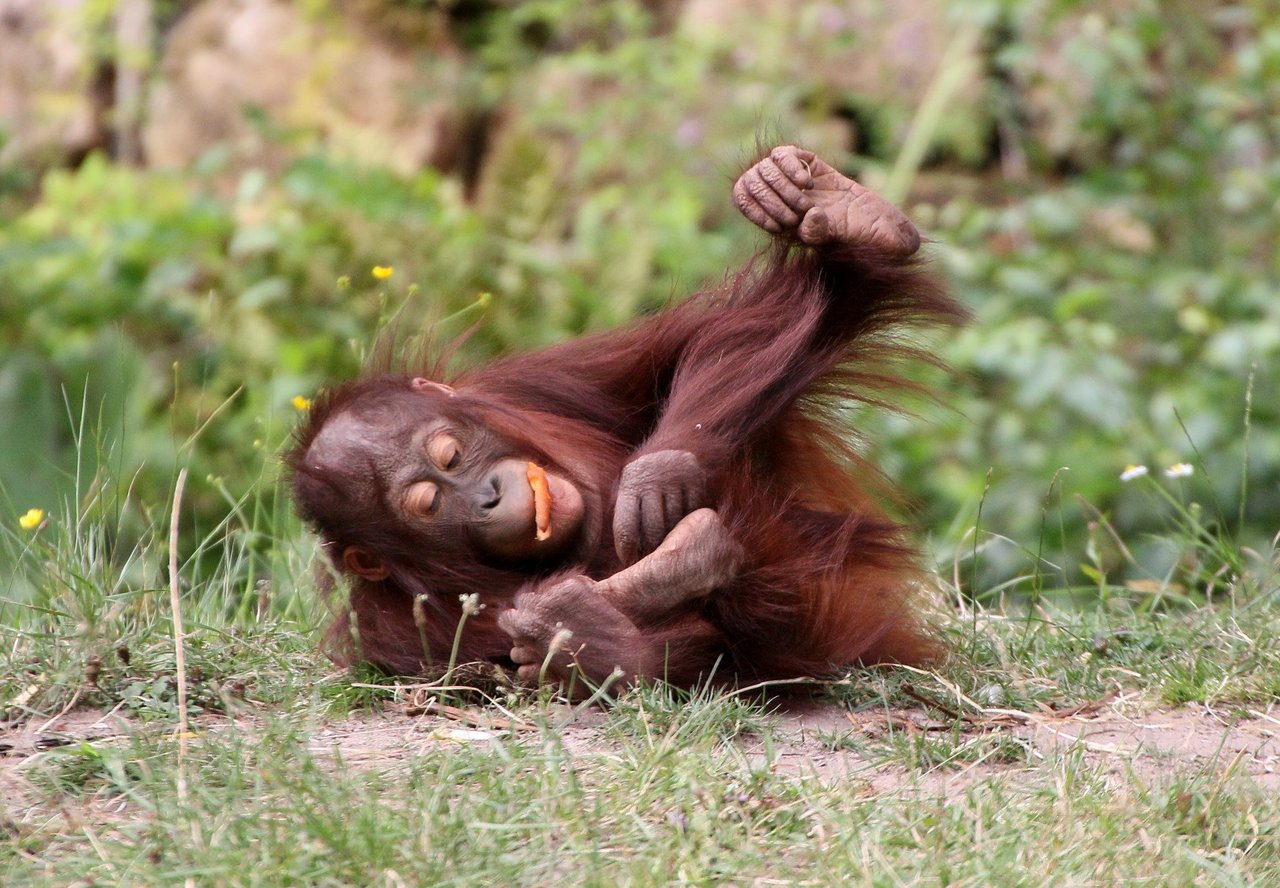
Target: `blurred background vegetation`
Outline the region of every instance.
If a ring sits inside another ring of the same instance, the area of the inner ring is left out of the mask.
[[[276,490],[277,455],[297,414],[292,399],[355,372],[389,320],[455,333],[478,323],[461,360],[538,345],[621,322],[713,281],[751,254],[761,239],[730,207],[728,184],[759,143],[802,143],[900,202],[930,237],[933,264],[977,315],[971,327],[932,337],[956,374],[929,378],[942,395],[910,416],[853,415],[879,462],[910,492],[941,569],[978,594],[1025,584],[1196,595],[1247,566],[1188,544],[1208,537],[1266,553],[1280,525],[1280,245],[1280,8],[1270,2],[1023,0],[777,2],[773,0],[0,0],[0,508],[9,559],[31,543],[17,516],[43,508],[47,534],[88,520],[120,583],[163,584],[160,572],[127,556],[166,510],[179,466],[192,469],[184,511],[185,546],[220,560],[234,547],[236,582],[257,605],[305,539]],[[1150,476],[1126,485],[1118,479],[1127,464],[1150,465]],[[1166,480],[1162,470],[1182,461],[1195,467],[1190,478]]]

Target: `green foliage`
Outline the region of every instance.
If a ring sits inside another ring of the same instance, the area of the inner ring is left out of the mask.
[[[1175,463],[1192,463],[1195,476],[1170,486],[1175,495],[1202,506],[1202,522],[1216,533],[1268,550],[1280,508],[1280,259],[1274,239],[1274,196],[1280,183],[1279,94],[1263,73],[1280,62],[1280,14],[1257,4],[1214,15],[1195,5],[1135,2],[1104,10],[1093,4],[1021,4],[1011,8],[1011,41],[998,56],[1013,82],[1029,82],[1036,52],[1056,48],[1069,65],[1073,88],[1083,97],[1073,157],[1092,157],[1093,164],[1062,180],[1050,168],[996,205],[964,198],[943,201],[926,225],[939,233],[941,263],[959,294],[977,312],[974,325],[946,342],[945,353],[962,373],[944,397],[958,412],[931,435],[891,422],[884,445],[888,461],[917,491],[939,528],[959,511],[971,522],[981,507],[984,568],[978,589],[1023,570],[1041,570],[1033,557],[987,535],[1040,542],[1041,555],[1059,566],[1084,548],[1087,531],[1071,499],[1085,501],[1084,518],[1104,517],[1137,549],[1133,575],[1166,575],[1180,553],[1143,542],[1142,535],[1167,529],[1170,513],[1117,480],[1126,464],[1149,464],[1154,476]],[[1046,167],[1054,163],[1045,146],[1026,136],[1015,146]],[[1114,550],[1102,558],[1113,569],[1123,560]]]

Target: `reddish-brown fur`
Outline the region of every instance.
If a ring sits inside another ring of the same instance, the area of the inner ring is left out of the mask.
[[[693,452],[706,472],[712,503],[747,554],[746,568],[735,583],[643,630],[665,644],[665,678],[686,686],[711,675],[743,681],[827,674],[854,662],[921,662],[936,650],[910,608],[920,577],[916,551],[879,504],[887,491],[881,476],[858,455],[835,408],[849,401],[888,404],[905,384],[893,369],[904,357],[921,357],[898,337],[906,325],[956,322],[964,313],[914,262],[850,247],[814,251],[781,243],[725,284],[626,328],[508,357],[447,381],[458,391],[440,409],[481,422],[533,459],[602,494],[608,513],[622,468],[635,455],[673,448]],[[611,537],[611,514],[588,515],[597,543],[588,551],[576,551],[551,574],[536,575],[410,549],[375,503],[354,504],[342,495],[344,480],[311,472],[302,457],[328,417],[408,388],[411,376],[391,374],[349,383],[318,399],[288,458],[299,509],[321,536],[339,572],[343,547],[357,544],[378,553],[390,574],[381,583],[351,576],[350,608],[329,631],[330,648],[341,661],[366,660],[395,673],[430,672],[448,659],[460,613],[459,595],[478,593],[488,607],[465,624],[459,660],[507,661],[512,642],[496,624],[497,612],[518,593],[576,572],[601,580],[621,568]]]

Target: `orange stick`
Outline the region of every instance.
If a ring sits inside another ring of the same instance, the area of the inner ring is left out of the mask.
[[[535,509],[536,540],[543,541],[550,537],[550,518],[551,496],[545,471],[536,464],[528,462],[526,474],[533,493]]]

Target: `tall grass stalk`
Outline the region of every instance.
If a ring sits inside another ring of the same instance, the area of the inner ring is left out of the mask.
[[[912,118],[901,148],[882,190],[884,196],[893,203],[901,204],[909,194],[913,182],[937,133],[947,108],[963,85],[978,74],[978,57],[976,51],[986,29],[977,23],[965,22],[957,29],[947,46],[937,70]]]

